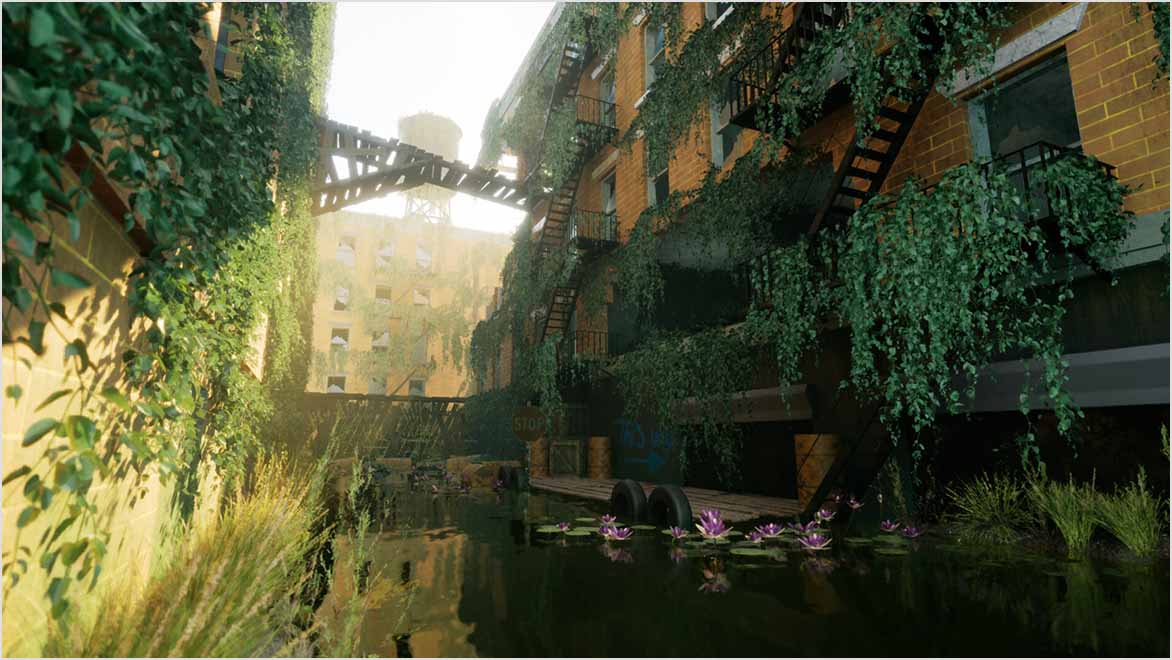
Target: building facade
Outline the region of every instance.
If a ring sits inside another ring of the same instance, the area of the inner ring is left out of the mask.
[[[1080,153],[1097,158],[1128,191],[1122,203],[1135,220],[1118,259],[1104,266],[1119,280],[1112,288],[1083,266],[1063,325],[1071,398],[1085,410],[1154,406],[1168,419],[1168,316],[1165,237],[1169,204],[1169,87],[1150,4],[1036,3],[1014,6],[997,35],[992,66],[941,72],[920,99],[879,108],[876,131],[856,141],[857,118],[841,74],[828,72],[828,98],[791,146],[816,149],[822,157],[795,174],[792,187],[805,190],[787,220],[805,235],[834,222],[845,223],[866,198],[895,192],[913,176],[930,186],[964,163],[993,160],[1005,164],[1027,186],[1057,154]],[[570,247],[579,264],[533,313],[533,326],[503,335],[483,379],[485,389],[506,388],[515,380],[517,357],[552,336],[559,337],[559,355],[600,362],[605,366],[588,388],[568,388],[563,395],[590,406],[590,434],[611,437],[616,476],[661,481],[680,480],[669,459],[660,471],[647,469],[647,442],[628,443],[623,438],[653,436],[655,423],[628,419],[606,371],[649,335],[614,282],[615,263],[603,257],[627,248],[645,211],[673,195],[694,193],[712,175],[726,178],[762,135],[763,107],[770,72],[797,66],[805,38],[843,26],[850,4],[790,3],[684,3],[678,11],[683,33],[674,53],[664,31],[675,29],[620,4],[617,40],[612,44],[556,43],[567,7],[559,4],[489,121],[506,123],[525,110],[526,80],[548,70],[549,108],[574,107],[578,154],[572,174],[550,186],[521,229],[541,254]],[[830,407],[831,394],[850,370],[845,328],[819,333],[820,366],[802,363],[801,397],[780,389],[776,368],[765,368],[745,395],[763,401],[783,399],[810,413],[796,418],[784,412],[741,415],[747,441],[742,463],[782,462],[791,482],[776,494],[793,496],[793,434],[822,433],[861,438],[867,412],[860,401]],[[651,95],[663,62],[703,47],[706,36],[728,26],[737,12],[755,12],[778,27],[779,36],[760,49],[726,45],[715,68],[730,76],[729,89],[697,112],[663,165],[651,166],[643,134],[630,130]],[[665,283],[656,314],[660,328],[693,333],[706,326],[734,326],[745,319],[749,305],[732,269],[711,269],[699,276],[665,253],[678,223],[656,226]],[[966,410],[975,414],[1017,411],[1028,364],[1005,358],[989,366],[998,381],[979,388]],[[530,145],[505,144],[521,158],[520,179],[551,165]],[[512,296],[506,271],[504,300]],[[591,305],[586,291],[601,291]],[[776,246],[795,240],[777,235]]]
[[[313,369],[308,388],[311,392],[440,397],[465,396],[469,390],[464,348],[472,328],[489,302],[508,248],[508,236],[423,221],[420,217],[396,218],[345,211],[319,216],[317,235],[319,290],[314,306]]]

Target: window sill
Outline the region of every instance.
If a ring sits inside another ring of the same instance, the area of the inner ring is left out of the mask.
[[[633,25],[636,27],[640,26],[646,19],[647,15],[645,11],[640,11],[634,18],[632,21]]]
[[[605,56],[597,67],[591,72],[591,80],[597,80],[602,75],[614,54],[615,50],[611,49]]]
[[[717,29],[735,9],[735,5],[727,7],[724,12],[713,22],[711,26],[713,30]]]
[[[648,87],[642,95],[635,102],[633,106],[636,110],[640,108],[642,104],[646,101],[650,93],[652,88]]]

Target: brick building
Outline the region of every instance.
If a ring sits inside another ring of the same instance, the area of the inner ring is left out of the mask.
[[[835,212],[826,192],[859,176],[880,181],[870,192],[889,193],[913,175],[933,184],[949,169],[973,160],[1019,161],[1018,175],[1027,177],[1048,149],[1081,151],[1113,167],[1114,176],[1130,188],[1124,207],[1135,214],[1135,225],[1120,261],[1110,265],[1120,283],[1113,288],[1088,275],[1075,284],[1078,295],[1067,314],[1064,336],[1072,397],[1083,410],[1130,415],[1154,426],[1125,433],[1155,435],[1168,412],[1168,309],[1162,228],[1169,210],[1169,85],[1156,63],[1160,52],[1149,6],[1112,3],[1037,3],[1015,6],[999,39],[991,72],[945,71],[919,107],[893,110],[879,124],[896,140],[879,174],[857,170],[838,179],[855,134],[855,119],[849,99],[829,104],[798,140],[825,153],[821,171],[809,173],[815,190],[804,222]],[[574,240],[584,262],[627,241],[642,211],[669,192],[693,190],[713,165],[726,174],[759,136],[751,108],[732,96],[715,100],[661,172],[647,172],[645,140],[637,138],[628,149],[616,147],[614,138],[625,134],[653,87],[657,59],[668,56],[662,26],[650,25],[643,13],[623,25],[615,49],[598,53],[588,45],[568,44],[565,51],[546,42],[565,8],[559,4],[497,107],[505,118],[517,110],[526,73],[544,66],[560,67],[553,89],[577,105],[578,121],[605,127],[602,139],[587,145],[577,177],[535,204],[523,227],[542,248],[558,248]],[[833,410],[813,392],[833,392],[848,368],[841,328],[822,337],[821,366],[805,365],[804,417],[781,414],[746,420],[745,464],[781,465],[782,483],[763,478],[745,488],[786,496],[793,494],[793,433],[862,434],[863,408],[856,401]],[[589,314],[578,291],[590,285],[589,277],[606,277],[596,270],[555,291],[533,333],[536,339],[561,330],[568,350],[604,361],[615,360],[642,337],[613,282],[606,282],[606,304],[601,313]],[[678,480],[678,474],[649,472],[644,461],[645,447],[634,451],[618,442],[626,421],[604,371],[588,390],[567,395],[590,409],[589,434],[611,436],[615,476],[660,481]],[[717,30],[732,12],[780,12],[782,25],[792,29],[801,3],[753,5],[732,3],[686,3],[681,7],[684,31]],[[994,414],[1016,410],[1024,376],[1021,362],[1007,360],[990,366],[999,382],[981,387],[969,411]],[[707,303],[695,280],[668,278],[660,311],[666,316]],[[506,337],[484,388],[509,386],[516,346]],[[761,378],[749,396],[784,398],[775,376]],[[721,66],[734,68],[761,54],[734,50],[721,55]],[[807,3],[802,12],[824,12],[829,21],[847,6]],[[737,318],[713,313],[709,323],[729,325]],[[677,328],[696,328],[696,313]],[[574,64],[575,52],[589,61]]]

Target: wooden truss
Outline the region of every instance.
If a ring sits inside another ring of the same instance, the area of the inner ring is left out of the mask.
[[[314,215],[335,211],[353,204],[422,185],[429,184],[527,211],[526,196],[519,183],[500,175],[497,170],[470,166],[459,161],[450,162],[440,156],[395,139],[383,139],[355,127],[324,119],[319,121],[321,137],[317,180],[314,192]],[[345,159],[345,170],[340,174],[336,158]]]

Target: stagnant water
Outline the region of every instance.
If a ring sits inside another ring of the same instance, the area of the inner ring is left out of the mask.
[[[606,513],[604,504],[538,494],[475,492],[469,495],[439,495],[403,491],[398,496],[382,532],[372,539],[373,595],[380,603],[367,613],[358,654],[390,656],[962,656],[1111,655],[1169,656],[1169,574],[1166,562],[1143,568],[974,551],[930,536],[887,551],[884,543],[849,545],[839,536],[831,550],[814,554],[789,546],[774,557],[747,557],[675,544],[658,531],[640,530],[631,542],[606,544],[596,535],[576,538],[537,532],[539,525]]]

